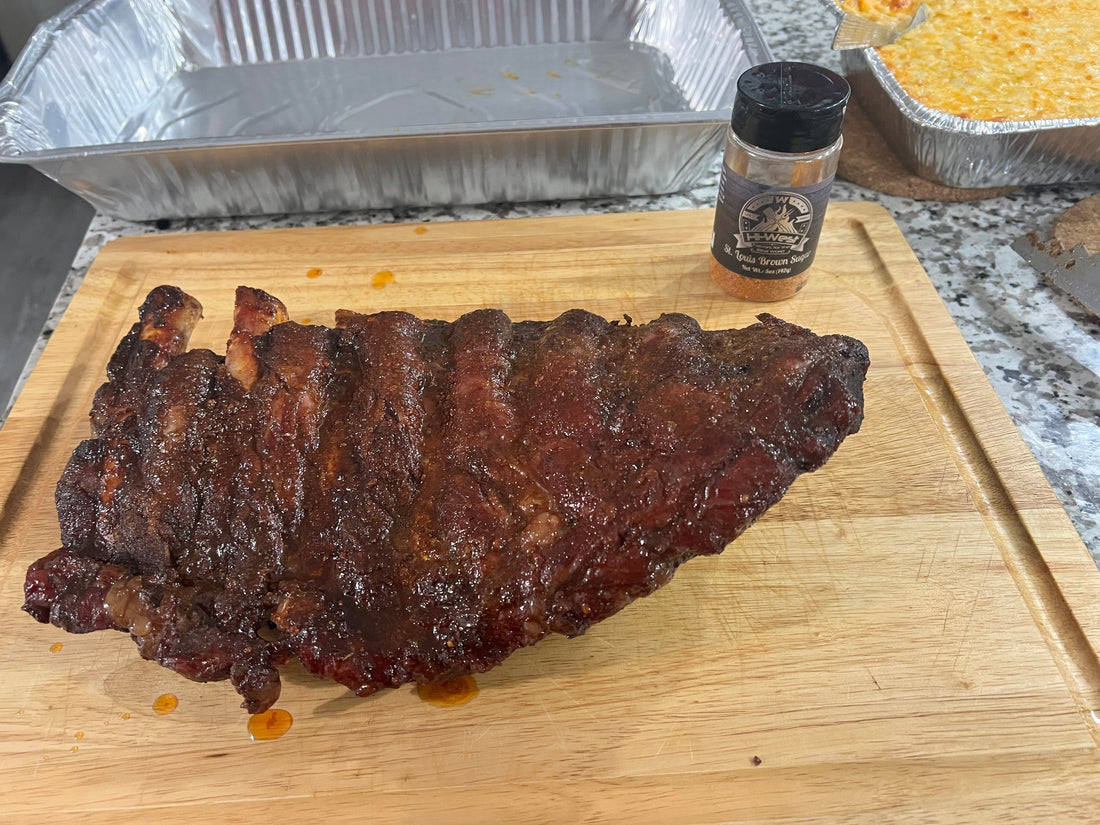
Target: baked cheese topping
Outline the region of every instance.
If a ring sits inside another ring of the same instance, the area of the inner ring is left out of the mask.
[[[930,108],[969,119],[1008,121],[1100,117],[1100,24],[1100,0],[928,0],[929,19],[890,45],[876,49],[907,94]],[[843,0],[843,9],[881,22],[909,19],[921,0]]]

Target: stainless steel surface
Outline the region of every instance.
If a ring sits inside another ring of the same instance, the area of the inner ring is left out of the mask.
[[[38,342],[45,323],[70,270],[77,249],[87,230],[93,214],[90,206],[30,168],[0,165],[0,293],[5,297],[0,303],[0,330],[4,330],[0,346],[0,423],[4,419],[8,406],[32,351]]]
[[[1100,317],[1100,256],[1091,255],[1080,243],[1069,251],[1054,239],[1043,240],[1034,232],[1017,238],[1010,246],[1029,264],[1093,315]]]
[[[928,20],[928,6],[922,2],[905,26],[879,23],[859,15],[841,11],[839,20],[832,43],[832,49],[837,50],[860,49],[887,45],[894,42],[903,34]]]
[[[708,171],[716,155],[741,70],[771,58],[758,27],[740,0],[558,0],[554,3],[484,0],[302,0],[291,5],[269,0],[87,0],[40,29],[0,89],[0,161],[27,163],[54,178],[109,214],[141,220],[161,217],[248,214],[662,193],[687,189]]]
[[[32,33],[37,24],[60,12],[71,0],[1,0],[0,5],[0,44],[7,53],[13,57],[18,53]]]

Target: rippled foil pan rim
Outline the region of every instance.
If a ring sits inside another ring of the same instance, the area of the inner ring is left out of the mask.
[[[401,131],[371,131],[353,135],[279,136],[266,136],[261,139],[245,137],[207,138],[200,142],[186,139],[94,144],[55,149],[26,151],[11,155],[0,154],[0,163],[30,164],[36,161],[64,160],[76,157],[89,158],[105,155],[116,156],[135,154],[161,153],[199,148],[217,149],[244,148],[252,146],[284,146],[345,143],[431,137],[493,135],[603,130],[632,127],[691,125],[724,125],[729,111],[719,110],[702,110],[682,117],[655,117],[643,120],[622,116],[576,118],[567,123],[542,119],[526,121],[520,120],[412,127]]]
[[[859,50],[846,50],[841,53],[842,68],[864,108],[910,169],[922,177],[949,186],[970,188],[1100,181],[1100,117],[1015,121],[972,120],[934,110],[909,96],[874,48]],[[839,15],[839,6],[832,0],[824,0]]]
[[[40,26],[0,88],[0,139],[0,162],[30,164],[108,213],[135,218],[321,211],[350,208],[486,202],[485,197],[520,201],[661,193],[689,188],[710,169],[709,156],[717,152],[732,100],[713,106],[623,114],[555,113],[542,117],[453,122],[322,133],[305,131],[261,136],[224,135],[146,140],[86,140],[51,146],[42,141],[11,138],[12,106],[27,81],[68,25],[83,15],[117,8],[108,0],[83,0]],[[509,182],[488,179],[503,174],[503,163],[494,168],[492,160],[514,144],[561,163],[563,157],[585,164],[602,152],[604,162],[617,167],[611,170],[571,169],[573,181],[533,180],[526,191],[511,167]],[[418,191],[393,192],[393,180],[385,193],[334,193],[331,182],[349,170],[363,172],[355,158],[370,152],[392,153],[394,162],[407,165]],[[698,12],[722,16],[737,37],[748,65],[773,59],[766,42],[744,0],[693,0]],[[327,197],[303,192],[301,198],[263,182],[263,162],[300,180],[307,173],[297,155],[308,155],[313,163],[324,162],[325,151],[333,155],[332,167],[319,170],[328,176]],[[194,176],[183,183],[192,189],[205,188],[198,206],[186,191],[181,203],[168,204],[163,197],[126,193],[126,183],[141,182],[148,188],[153,175],[177,176],[183,170]],[[559,10],[570,6],[603,19],[620,6],[629,11],[675,9],[677,0],[640,0],[621,2],[593,0],[555,0]],[[447,164],[469,164],[467,177],[483,176],[468,199],[452,187],[441,202],[425,181]],[[209,179],[221,155],[250,165],[244,184],[236,167],[238,185],[258,187],[253,198],[226,191],[221,202]],[[448,0],[422,0],[415,8],[438,14]],[[180,0],[173,6],[186,16],[206,7]],[[307,0],[305,5],[325,3],[351,9],[355,0]],[[609,144],[635,154],[625,158],[605,154]],[[283,9],[260,11],[262,3],[246,3],[257,14],[282,15]],[[628,161],[640,158],[649,168],[634,171]],[[526,4],[531,16],[547,13],[537,4]],[[484,4],[474,0],[469,15],[480,14]],[[127,0],[129,7],[141,10],[143,0]],[[451,141],[458,145],[454,158],[446,156]],[[244,0],[216,0],[222,5],[245,4]],[[680,49],[693,46],[689,42],[672,44]]]

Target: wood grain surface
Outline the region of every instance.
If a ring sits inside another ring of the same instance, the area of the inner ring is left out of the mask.
[[[1100,574],[900,233],[885,211],[871,205],[833,204],[813,274],[803,293],[779,305],[755,305],[726,298],[707,278],[710,211],[138,237],[110,243],[95,262],[0,434],[0,822],[500,822],[1067,822],[1100,821]],[[443,708],[422,701],[411,686],[362,699],[287,666],[280,706],[293,715],[293,728],[275,741],[250,741],[239,699],[227,683],[195,684],[140,658],[128,636],[116,632],[76,636],[36,623],[20,611],[25,567],[60,543],[52,490],[73,447],[88,434],[87,414],[107,360],[151,286],[173,282],[199,298],[206,311],[191,344],[224,351],[236,284],[258,286],[284,299],[294,320],[331,324],[334,309],[404,309],[447,320],[476,307],[500,306],[515,319],[547,319],[572,306],[643,322],[672,309],[694,315],[707,328],[747,325],[763,310],[823,333],[842,332],[862,339],[871,351],[865,427],[721,556],[689,562],[668,586],[574,640],[551,638],[477,679],[481,693],[466,705]],[[169,692],[180,700],[173,714],[156,714],[153,701]]]

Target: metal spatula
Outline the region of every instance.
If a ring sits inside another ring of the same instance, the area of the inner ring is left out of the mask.
[[[1035,269],[1094,316],[1100,317],[1100,256],[1091,255],[1085,247],[1079,244],[1071,250],[1067,250],[1056,240],[1043,240],[1034,232],[1012,241],[1011,248]]]
[[[842,14],[833,38],[832,49],[837,50],[858,49],[888,45],[898,39],[901,35],[926,21],[929,14],[927,5],[922,3],[916,10],[906,25],[889,25],[876,22],[864,17],[846,12]]]

